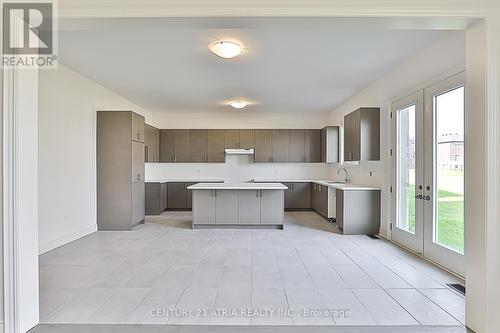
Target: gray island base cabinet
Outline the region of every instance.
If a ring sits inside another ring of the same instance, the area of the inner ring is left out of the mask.
[[[287,187],[279,183],[262,183],[264,184],[252,183],[232,184],[226,183],[200,183],[188,187],[192,192],[193,222],[193,229],[198,228],[277,228],[282,229],[284,224],[284,191]]]

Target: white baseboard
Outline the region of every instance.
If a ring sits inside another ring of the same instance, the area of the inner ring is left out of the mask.
[[[39,254],[42,254],[73,241],[83,237],[97,231],[97,225],[93,224],[79,230],[75,232],[45,243],[39,245]]]

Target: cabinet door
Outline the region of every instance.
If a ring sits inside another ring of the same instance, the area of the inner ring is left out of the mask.
[[[238,190],[238,207],[239,205],[238,214],[238,218],[239,224],[260,224],[261,199],[259,190]]]
[[[215,190],[195,190],[192,194],[192,198],[194,205],[195,209],[193,211],[193,222],[196,224],[215,224],[216,212],[216,205],[215,201],[216,199],[215,194]]]
[[[238,190],[216,190],[216,224],[238,224]]]
[[[255,163],[270,163],[272,155],[273,150],[272,139],[272,130],[262,129],[258,129],[260,130],[255,130]]]
[[[185,183],[185,189],[187,197],[187,209],[192,209],[192,205],[193,191],[191,190],[189,190],[186,188],[192,185],[197,184],[195,183]]]
[[[322,210],[323,216],[327,218],[328,216],[328,187],[326,186],[322,186],[322,195],[321,199],[322,203]]]
[[[185,183],[176,183],[170,182],[172,183],[168,183],[168,192],[167,196],[168,204],[167,203],[168,209],[188,209],[188,197]]]
[[[289,162],[296,163],[304,163],[306,155],[305,152],[305,130],[299,129],[290,129],[290,158]]]
[[[311,208],[311,190],[310,183],[294,183],[293,186],[293,205],[292,203],[293,208],[298,209],[306,209]]]
[[[344,219],[344,191],[340,190],[336,190],[336,205],[335,203],[336,209],[336,223],[338,227],[342,230],[343,229]]]
[[[255,147],[254,134],[254,130],[252,129],[240,129],[239,132],[239,148],[246,149],[250,149]]]
[[[290,209],[294,208],[293,205],[293,196],[294,188],[293,190],[294,184],[292,183],[284,183],[284,185],[288,187],[288,189],[284,191],[284,209]]]
[[[289,133],[290,133],[288,129],[277,129],[272,131],[273,153],[272,162],[277,163],[288,163],[290,160],[290,138]]]
[[[344,161],[356,161],[360,160],[360,110],[352,112],[344,117]]]
[[[132,168],[131,181],[134,182],[144,181],[144,144],[140,142],[132,141]]]
[[[324,128],[320,130],[320,160],[322,163],[326,163],[327,161],[327,133],[326,128]]]
[[[226,129],[225,132],[225,148],[234,149],[239,148],[239,130],[235,129]]]
[[[318,129],[306,129],[304,134],[305,140],[304,138],[305,144],[305,161],[308,163],[321,163],[321,131]]]
[[[207,161],[207,130],[201,129],[193,129],[189,131],[189,161],[193,163],[203,163]]]
[[[224,153],[225,145],[225,130],[208,130],[207,153],[207,162],[212,163],[225,163],[225,151]]]
[[[175,156],[174,161],[178,163],[189,163],[189,144],[190,134],[189,136],[190,130],[188,129],[175,129]]]
[[[144,143],[145,137],[145,118],[142,116],[133,112],[132,113],[132,140]]]
[[[132,188],[132,225],[136,224],[144,220],[145,212],[145,182],[136,182],[131,184]]]
[[[160,162],[167,163],[173,163],[175,160],[175,130],[171,129],[160,129]]]
[[[168,208],[168,183],[163,183],[161,184],[160,203],[160,208],[162,212]]]
[[[314,183],[312,185],[312,191],[311,196],[312,194],[312,200],[311,204],[313,209],[317,212],[319,213],[320,211],[320,207],[319,202],[320,204],[319,195],[319,185]]]
[[[158,215],[163,211],[161,203],[161,183],[145,183],[145,214],[150,215]]]
[[[261,224],[283,225],[284,216],[284,196],[283,190],[261,190]]]
[[[146,151],[145,156],[145,162],[159,162],[159,130],[156,128],[147,124],[145,126],[146,130],[145,141],[145,147]]]

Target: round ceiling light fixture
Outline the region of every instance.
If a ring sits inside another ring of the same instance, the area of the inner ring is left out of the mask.
[[[229,103],[230,106],[236,109],[242,109],[246,107],[249,103],[245,101],[234,101]]]
[[[227,41],[217,41],[210,44],[209,45],[209,50],[216,55],[223,58],[228,59],[233,58],[243,53],[243,47],[239,44],[237,42]]]

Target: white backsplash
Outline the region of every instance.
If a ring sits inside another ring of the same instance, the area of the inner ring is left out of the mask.
[[[201,179],[205,178],[224,179],[228,182],[244,182],[253,180],[254,178],[275,179],[329,179],[330,171],[330,166],[326,164],[318,163],[254,163],[252,155],[226,155],[226,163],[146,163],[145,174],[146,180],[176,179]]]

